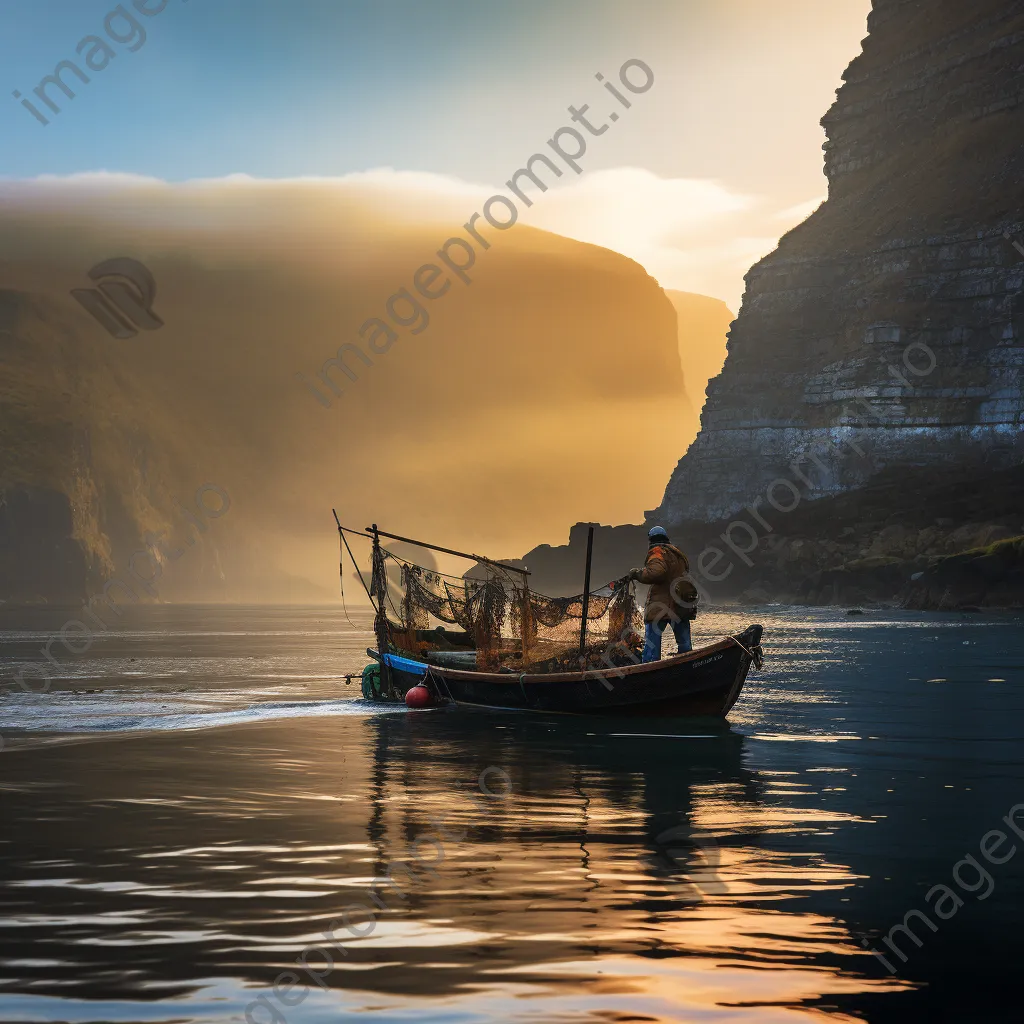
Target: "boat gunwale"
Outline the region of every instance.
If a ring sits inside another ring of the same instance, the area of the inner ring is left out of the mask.
[[[617,680],[627,676],[641,676],[682,666],[711,654],[728,651],[735,647],[743,653],[743,645],[732,636],[728,636],[684,654],[678,654],[656,661],[623,666],[610,666],[604,669],[589,669],[585,671],[549,673],[483,672],[443,667],[425,662],[419,662],[430,676],[439,676],[444,679],[498,683],[518,686],[530,684],[575,683],[597,679],[612,674]],[[740,635],[752,628],[748,627]]]

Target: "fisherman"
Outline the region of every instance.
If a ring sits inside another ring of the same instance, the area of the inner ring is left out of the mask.
[[[642,657],[643,663],[660,660],[662,635],[667,624],[671,623],[679,653],[692,651],[690,620],[695,617],[697,594],[695,586],[687,577],[689,567],[687,558],[678,548],[671,544],[667,532],[658,525],[649,531],[649,547],[644,567],[630,570],[629,578],[650,586],[645,608],[646,640]]]

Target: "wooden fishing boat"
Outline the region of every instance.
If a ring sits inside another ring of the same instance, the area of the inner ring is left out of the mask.
[[[698,649],[645,664],[640,659],[644,626],[630,575],[591,592],[592,528],[589,535],[583,593],[571,598],[549,598],[531,591],[528,569],[380,531],[375,524],[362,532],[342,526],[334,513],[343,547],[355,561],[344,534],[360,535],[372,541],[373,573],[369,588],[358,574],[374,607],[377,648],[366,651],[376,662],[363,670],[363,696],[387,703],[405,702],[411,707],[472,707],[562,714],[725,717],[736,703],[751,667],[761,668],[763,627],[753,624],[735,636],[719,637]],[[476,561],[488,571],[486,579],[448,576],[404,559],[381,547],[381,537]],[[388,590],[386,560],[400,563],[404,594],[394,599]],[[425,628],[430,619],[458,626]]]
[[[397,689],[403,693],[418,685],[426,685],[436,703],[521,711],[648,716],[699,716],[726,717],[738,698],[752,664],[760,668],[762,627],[753,624],[735,637],[725,637],[691,652],[648,663],[579,672],[548,673],[480,672],[447,668],[389,654],[384,659]]]

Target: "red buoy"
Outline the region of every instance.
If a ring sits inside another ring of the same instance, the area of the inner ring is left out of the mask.
[[[410,689],[407,693],[405,699],[408,708],[419,709],[427,707],[432,701],[432,697],[428,688],[422,684],[418,684]]]

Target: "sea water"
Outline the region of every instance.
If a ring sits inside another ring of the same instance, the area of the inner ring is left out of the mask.
[[[595,1021],[805,1022],[809,1020],[970,1021],[1016,1019],[1024,885],[1024,631],[1015,615],[769,608],[703,614],[695,623],[695,644],[762,622],[767,662],[749,680],[725,728],[706,721],[584,718],[457,709],[421,712],[365,704],[356,678],[373,643],[368,617],[337,608],[134,607],[80,655],[54,643],[50,690],[0,696],[0,810],[0,1020],[123,1021]],[[70,613],[45,609],[0,611],[0,673],[7,679],[38,653]]]

